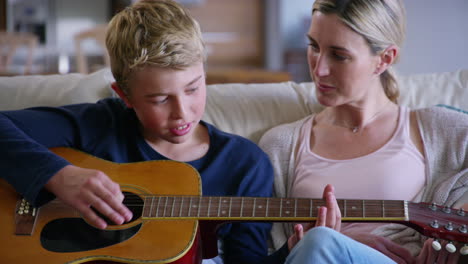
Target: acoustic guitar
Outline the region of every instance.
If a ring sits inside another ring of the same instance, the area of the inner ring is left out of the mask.
[[[307,222],[316,220],[317,207],[325,205],[322,199],[288,198],[238,197],[202,197],[201,182],[198,172],[188,164],[172,161],[151,161],[121,164],[114,163],[100,159],[79,151],[67,148],[54,148],[54,152],[77,166],[101,170],[119,184],[125,196],[124,202],[135,216],[130,222],[123,225],[111,225],[105,230],[96,229],[85,222],[75,210],[57,200],[52,201],[39,208],[32,208],[28,202],[22,199],[6,181],[0,179],[0,216],[2,245],[0,249],[1,263],[45,263],[49,264],[80,263],[95,261],[109,261],[123,263],[163,263],[184,264],[201,263],[202,258],[210,258],[217,255],[216,228],[222,223],[235,221],[300,222]],[[415,229],[425,236],[464,243],[468,243],[467,225],[468,217],[464,211],[430,204],[383,200],[338,200],[343,221],[391,222],[404,224]],[[468,253],[468,247],[464,246],[461,252]]]

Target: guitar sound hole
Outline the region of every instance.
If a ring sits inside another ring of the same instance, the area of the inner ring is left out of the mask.
[[[78,252],[102,248],[117,244],[127,240],[134,236],[141,228],[141,224],[122,230],[103,230],[95,228],[86,223],[82,218],[63,218],[53,220],[45,225],[41,232],[41,243],[44,248],[50,251],[64,253]],[[133,213],[133,221],[137,219],[141,216],[143,202],[139,196],[130,193],[124,192],[125,197],[124,202]]]
[[[133,217],[130,222],[132,222],[139,218],[142,214],[143,205],[144,203],[142,199],[137,195],[129,192],[123,192],[124,196],[124,199],[123,204],[126,205],[133,214]],[[105,220],[108,225],[117,225],[112,221],[104,216],[93,208],[92,208],[96,214],[100,216],[101,218]]]

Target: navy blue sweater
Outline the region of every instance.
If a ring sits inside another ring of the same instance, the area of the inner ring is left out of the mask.
[[[133,110],[127,109],[120,99],[104,99],[95,104],[84,104],[70,105],[57,108],[41,107],[17,111],[0,112],[0,167],[3,177],[19,192],[35,205],[40,205],[52,199],[53,195],[42,187],[55,173],[69,163],[60,157],[50,152],[47,148],[56,147],[72,147],[103,159],[119,163],[124,163],[151,160],[163,160],[167,159],[149,146],[139,132],[139,122]],[[245,138],[220,131],[211,125],[202,121],[202,125],[207,127],[210,139],[210,146],[206,156],[188,163],[198,170],[201,176],[203,196],[245,196],[268,197],[272,194],[273,169],[266,154],[253,143]],[[218,237],[223,240],[224,263],[283,263],[288,252],[286,246],[268,257],[266,241],[271,227],[271,223],[226,223],[218,231]]]

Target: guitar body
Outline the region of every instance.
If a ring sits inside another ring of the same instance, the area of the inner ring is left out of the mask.
[[[2,263],[45,263],[49,264],[78,263],[103,260],[124,263],[175,263],[180,264],[201,262],[198,237],[198,220],[166,220],[146,221],[139,217],[122,226],[112,226],[106,232],[86,225],[89,230],[85,232],[78,230],[76,225],[68,224],[83,221],[74,210],[57,201],[53,201],[48,203],[35,212],[35,217],[22,217],[17,214],[18,208],[17,202],[20,197],[9,184],[0,179],[0,221],[2,225],[0,254]],[[198,172],[191,167],[183,163],[159,161],[119,164],[105,161],[75,150],[64,148],[58,148],[52,150],[76,166],[98,169],[109,175],[114,181],[120,183],[122,191],[132,193],[141,196],[152,194],[169,195],[201,195],[201,184]],[[66,244],[61,239],[61,233],[69,233],[80,236],[87,232],[89,237],[84,239],[86,247],[81,249],[72,245],[61,246]],[[112,245],[106,246],[98,243],[92,248],[85,248],[91,243],[99,240],[101,235]],[[135,233],[125,234],[125,230],[131,230]],[[18,230],[26,235],[17,235]],[[31,223],[30,218],[35,218],[35,222]],[[73,219],[68,222],[60,219]],[[80,222],[79,227],[85,226]],[[55,221],[56,225],[49,225]],[[44,243],[48,245],[44,249]]]
[[[0,250],[1,263],[75,264],[80,263],[146,263],[199,264],[203,258],[211,258],[217,256],[216,228],[223,223],[237,221],[296,222],[309,222],[317,219],[316,208],[326,205],[324,199],[294,198],[238,197],[216,197],[202,196],[200,176],[195,169],[184,163],[172,161],[153,161],[119,164],[100,159],[79,151],[67,148],[57,148],[51,150],[76,166],[102,171],[119,184],[125,196],[124,203],[133,213],[133,220],[123,225],[109,225],[106,230],[97,229],[87,224],[76,211],[57,200],[52,201],[36,210],[29,206],[6,181],[0,179],[0,235],[2,243]],[[462,210],[433,205],[403,201],[365,200],[337,200],[342,216],[342,221],[377,222],[391,222],[404,224],[413,228],[422,234],[430,237],[468,243],[468,214]],[[468,245],[460,248],[461,254],[468,254]]]

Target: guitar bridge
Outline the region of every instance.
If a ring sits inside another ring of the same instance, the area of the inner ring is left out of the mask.
[[[38,209],[30,205],[30,203],[23,198],[18,200],[16,205],[15,214],[15,235],[32,235],[37,217]]]

